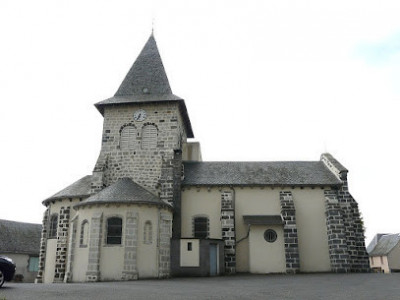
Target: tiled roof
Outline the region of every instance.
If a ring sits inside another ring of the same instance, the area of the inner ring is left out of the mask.
[[[385,235],[381,236],[376,245],[373,249],[369,254],[371,256],[384,256],[388,254],[400,241],[400,234],[387,234],[389,235]]]
[[[86,197],[90,195],[91,187],[91,181],[92,177],[91,175],[87,175],[57,193],[42,202],[45,204],[50,201],[65,198],[81,198]]]
[[[118,105],[130,103],[143,103],[166,102],[171,101],[178,102],[184,121],[188,138],[194,137],[186,106],[184,100],[173,94],[160,56],[156,42],[152,34],[120,86],[114,97],[102,101],[95,104],[96,108],[103,114],[104,110],[104,106],[113,105]]]
[[[182,184],[187,186],[214,185],[263,186],[336,186],[341,184],[341,181],[329,171],[321,161],[315,161],[305,162],[300,162],[184,162],[184,179]]]
[[[41,236],[42,224],[36,224],[17,222],[5,220],[0,220],[0,253],[8,253],[31,254],[39,254]]]
[[[131,180],[130,178],[122,178],[113,184],[105,188],[96,194],[84,200],[78,204],[73,207],[76,208],[87,205],[96,204],[111,204],[115,203],[122,204],[150,204],[168,206],[166,203],[159,199],[159,198]]]

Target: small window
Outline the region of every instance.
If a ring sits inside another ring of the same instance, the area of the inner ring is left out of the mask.
[[[133,125],[129,125],[122,128],[120,135],[120,149],[123,150],[131,150],[136,148],[137,142],[137,129]]]
[[[194,218],[194,237],[197,238],[207,238],[208,236],[208,218],[206,217],[198,217]]]
[[[84,220],[81,225],[80,240],[80,247],[87,247],[88,237],[88,230],[89,224],[87,220]]]
[[[380,256],[381,264],[384,264],[384,261],[383,256]]]
[[[28,270],[30,272],[38,272],[39,261],[39,257],[29,257]]]
[[[48,238],[56,238],[57,236],[58,219],[58,215],[57,214],[53,214],[52,216],[51,214],[49,226]]]
[[[122,244],[122,219],[118,217],[112,217],[107,220],[107,231],[106,244],[113,245],[118,245]]]
[[[151,244],[152,242],[152,225],[151,221],[146,221],[144,227],[144,243],[147,244]]]
[[[149,124],[147,125],[145,125],[142,130],[142,149],[152,149],[156,148],[157,144],[157,128],[155,125]]]
[[[264,232],[264,238],[266,241],[271,243],[276,241],[277,237],[277,235],[276,231],[272,230],[273,229],[269,229]]]
[[[187,245],[187,251],[192,251],[192,242],[188,242]]]

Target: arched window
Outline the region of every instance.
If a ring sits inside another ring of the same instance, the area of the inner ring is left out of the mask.
[[[152,225],[151,221],[146,221],[144,227],[144,243],[147,244],[151,244],[152,242]]]
[[[112,217],[107,219],[107,229],[106,244],[111,244],[113,245],[122,244],[122,219],[118,217]]]
[[[193,236],[196,238],[207,238],[209,235],[209,221],[207,217],[195,217],[193,220]]]
[[[84,220],[81,225],[80,240],[80,247],[87,247],[88,241],[88,230],[89,224],[87,220]]]
[[[126,125],[128,126],[123,127],[120,134],[120,149],[124,150],[128,150],[135,149],[137,145],[137,130],[135,126],[131,125]]]
[[[49,228],[48,237],[49,238],[56,238],[57,236],[58,218],[58,214],[52,214],[50,218]]]
[[[142,130],[142,149],[152,149],[156,148],[157,144],[157,128],[156,126],[151,124],[148,124],[144,126]]]

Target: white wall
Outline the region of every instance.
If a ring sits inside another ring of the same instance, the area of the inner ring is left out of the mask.
[[[286,273],[286,262],[284,248],[283,225],[252,225],[250,230],[249,243],[251,246],[249,250],[250,254],[250,273],[259,273],[263,274],[268,273]],[[275,242],[267,242],[264,238],[264,232],[268,229],[273,229],[277,234],[277,238]]]

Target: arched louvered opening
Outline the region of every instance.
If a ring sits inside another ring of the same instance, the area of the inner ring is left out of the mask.
[[[48,237],[49,238],[57,238],[57,234],[58,220],[58,214],[52,214],[50,218],[49,228]]]
[[[80,247],[87,247],[88,241],[88,232],[89,224],[87,220],[84,220],[81,225],[80,240]]]
[[[144,126],[142,130],[142,149],[153,149],[157,147],[157,130],[158,130],[156,126],[151,124],[148,124]]]
[[[152,225],[151,221],[146,221],[144,227],[144,243],[147,244],[151,244],[152,242]]]
[[[120,149],[123,150],[131,150],[137,148],[137,131],[136,127],[132,125],[129,125],[122,128],[120,136]]]

